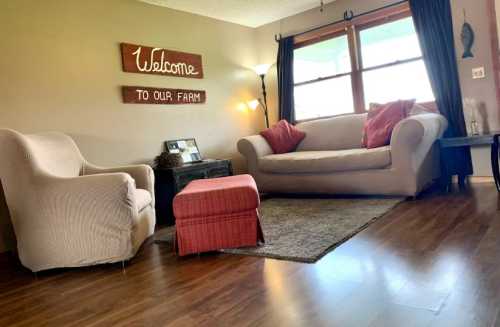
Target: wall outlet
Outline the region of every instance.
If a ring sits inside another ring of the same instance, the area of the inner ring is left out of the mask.
[[[472,69],[472,78],[475,79],[481,79],[485,78],[485,71],[484,67],[477,67]]]

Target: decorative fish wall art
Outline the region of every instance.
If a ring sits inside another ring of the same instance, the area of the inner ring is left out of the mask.
[[[464,9],[464,23],[462,27],[461,38],[462,43],[464,48],[464,52],[462,56],[462,58],[471,58],[475,56],[472,52],[472,48],[474,44],[475,39],[475,35],[474,31],[472,27],[466,20],[466,13]]]

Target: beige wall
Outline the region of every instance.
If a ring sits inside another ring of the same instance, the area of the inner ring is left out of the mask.
[[[494,80],[493,76],[488,16],[487,11],[487,0],[451,0],[454,19],[454,25],[460,78],[464,97],[473,98],[485,105],[488,113],[488,121],[492,130],[500,130],[499,111],[496,100]],[[356,13],[360,13],[393,3],[398,1],[390,0],[375,0],[371,1],[355,0],[338,0],[325,6],[325,11],[321,14],[317,8],[258,28],[256,36],[260,51],[259,56],[260,62],[276,62],[277,45],[274,39],[274,34],[280,33],[286,36],[334,21],[342,19],[343,12],[349,9]],[[463,22],[463,8],[467,9],[467,16],[476,33],[476,42],[473,50],[475,58],[461,59],[463,48],[460,41],[460,35]],[[473,148],[475,174],[479,176],[491,176],[491,171],[489,164],[489,148]],[[270,99],[273,121],[276,121],[278,115],[276,73],[273,69],[267,79],[270,89]],[[480,80],[472,80],[472,67],[485,66],[487,78]]]
[[[151,5],[133,0],[43,0],[2,0],[0,4],[0,127],[8,127],[27,133],[55,130],[65,132],[73,136],[86,158],[99,165],[117,165],[133,163],[149,163],[161,150],[163,140],[195,136],[203,155],[214,158],[233,158],[236,169],[243,169],[242,160],[236,153],[236,142],[242,136],[253,134],[263,126],[263,118],[260,112],[244,114],[235,110],[238,102],[256,97],[260,86],[258,76],[248,69],[256,64],[253,29]],[[203,80],[125,73],[121,71],[120,41],[202,54],[205,76]],[[126,105],[121,102],[120,85],[130,85],[202,89],[207,91],[207,103],[202,105],[157,106],[153,105]],[[5,247],[2,235],[6,228],[5,211],[0,209],[0,251]]]
[[[491,53],[490,24],[488,12],[488,0],[452,0],[452,6],[454,22],[455,37],[458,60],[458,64],[463,96],[465,98],[474,98],[479,102],[484,104],[488,116],[487,120],[491,131],[500,131],[499,110],[496,98],[492,55]],[[472,26],[475,32],[476,41],[473,50],[475,57],[467,59],[462,59],[463,48],[460,38],[463,21],[463,9],[466,9],[467,20]],[[473,148],[473,157],[475,174],[479,176],[491,176],[490,157],[490,151],[488,147],[480,147],[478,148]],[[486,71],[486,79],[472,80],[472,68],[484,66]]]
[[[495,0],[495,7],[497,19],[497,30],[500,31],[500,0]]]
[[[235,141],[241,136],[255,132],[262,119],[256,114],[249,118],[235,110],[237,103],[245,99],[255,97],[259,78],[249,69],[255,65],[254,31],[249,28],[151,5],[133,0],[80,1],[72,0],[4,0],[0,6],[0,37],[2,44],[0,55],[0,125],[29,133],[50,130],[63,131],[73,136],[86,157],[97,164],[110,165],[138,162],[150,162],[161,150],[163,140],[195,136],[203,153],[209,157],[232,157],[236,151]],[[201,80],[127,73],[122,72],[119,43],[124,42],[155,46],[201,54],[203,58],[205,78]],[[207,91],[207,104],[167,106],[121,104],[120,85],[131,85],[203,89]]]

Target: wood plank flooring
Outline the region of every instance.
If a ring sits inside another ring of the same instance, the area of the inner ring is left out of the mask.
[[[476,184],[470,191],[448,195],[428,194],[417,200],[404,203],[315,264],[305,264],[252,257],[213,254],[177,259],[166,245],[148,243],[123,271],[120,264],[40,273],[37,278],[17,264],[0,262],[0,326],[290,326],[500,326],[500,198],[492,184]]]

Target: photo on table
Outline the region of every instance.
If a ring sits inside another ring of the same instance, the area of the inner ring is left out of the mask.
[[[165,142],[165,146],[166,150],[170,153],[177,153],[181,155],[184,163],[191,163],[198,162],[202,161],[202,157],[196,142],[194,138],[188,138],[190,139],[171,140]]]

